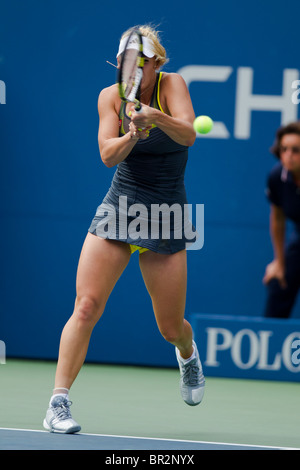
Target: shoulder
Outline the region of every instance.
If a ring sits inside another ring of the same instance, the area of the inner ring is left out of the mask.
[[[119,93],[118,90],[118,84],[114,84],[101,90],[98,97],[98,109],[100,113],[100,108],[104,106],[114,107],[116,108],[120,103]]]
[[[182,76],[177,73],[170,73],[162,72],[161,85],[162,86],[167,87],[165,88],[172,86],[179,86],[186,87],[186,85],[185,81]]]
[[[283,168],[281,163],[277,163],[271,170],[269,173],[269,178],[268,176],[269,181],[276,183],[280,183],[281,179],[282,173]]]
[[[273,205],[280,207],[282,204],[282,183],[283,185],[282,176],[282,172],[283,166],[278,162],[271,170],[268,176],[266,189],[265,192],[268,199]]]
[[[171,108],[173,108],[174,112],[174,103],[176,102],[179,106],[186,105],[187,103],[191,104],[191,100],[189,92],[185,81],[182,76],[176,73],[167,73],[163,72],[161,80],[160,89],[160,99],[162,107],[167,114],[173,115]]]
[[[114,99],[117,99],[115,98],[119,97],[118,90],[118,85],[116,84],[114,84],[101,90],[100,94],[99,92],[98,102]]]

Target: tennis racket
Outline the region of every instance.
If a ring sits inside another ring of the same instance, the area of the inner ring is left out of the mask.
[[[118,79],[119,95],[122,101],[127,103],[130,102],[134,103],[136,112],[141,110],[140,97],[141,82],[143,75],[144,60],[143,53],[143,47],[142,36],[138,29],[134,29],[129,36],[122,55],[120,67],[118,75]]]

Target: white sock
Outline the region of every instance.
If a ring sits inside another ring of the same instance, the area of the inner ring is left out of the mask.
[[[67,393],[66,394],[62,393],[60,393],[52,395],[53,396],[51,398],[49,403],[50,407],[53,400],[54,399],[60,396],[66,398],[68,401],[69,399],[69,397]]]
[[[68,401],[69,399],[69,394],[68,396],[69,390],[66,388],[61,387],[53,390],[53,392],[56,390],[61,390],[57,393],[52,393],[54,394],[51,397],[49,404],[51,407],[52,400],[57,397],[60,396],[66,398]],[[63,391],[64,389],[64,393]]]

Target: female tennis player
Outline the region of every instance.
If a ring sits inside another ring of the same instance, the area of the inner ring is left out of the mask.
[[[74,311],[62,332],[54,389],[43,425],[46,429],[53,432],[72,433],[80,431],[80,425],[71,417],[68,393],[84,362],[93,328],[103,313],[107,300],[135,250],[139,250],[139,262],[144,281],[151,298],[154,312],[159,330],[165,339],[174,346],[180,370],[180,388],[182,397],[186,403],[193,406],[199,404],[203,398],[205,381],[199,356],[190,324],[184,318],[185,309],[187,274],[186,243],[191,241],[185,236],[191,224],[184,215],[179,223],[170,218],[169,233],[165,231],[161,215],[152,220],[147,219],[142,236],[138,237],[130,228],[134,219],[132,212],[123,213],[120,203],[126,196],[127,208],[137,204],[147,209],[148,215],[152,206],[158,204],[168,208],[183,208],[187,202],[184,184],[184,174],[188,156],[188,148],[193,145],[196,136],[193,127],[195,116],[188,89],[182,77],[177,74],[160,72],[160,68],[167,62],[165,50],[161,44],[157,31],[148,26],[140,26],[139,30],[142,35],[144,66],[140,91],[141,111],[137,112],[133,104],[121,101],[117,83],[101,91],[98,102],[99,118],[99,149],[102,160],[107,167],[117,166],[110,189],[96,212],[83,246],[78,267],[76,288],[77,292]],[[122,35],[117,56],[118,68],[121,64],[130,30]],[[149,233],[145,234],[145,226],[149,228]],[[116,226],[111,223],[117,219]]]

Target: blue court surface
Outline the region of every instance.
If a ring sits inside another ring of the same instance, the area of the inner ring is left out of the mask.
[[[282,450],[278,447],[245,445],[230,443],[191,441],[153,438],[147,438],[127,436],[119,436],[83,433],[71,435],[65,435],[53,433],[49,433],[46,431],[18,429],[0,428],[0,450],[111,450],[120,451],[135,450],[133,451],[144,450],[188,451],[197,450]],[[284,450],[289,448],[281,448]]]

